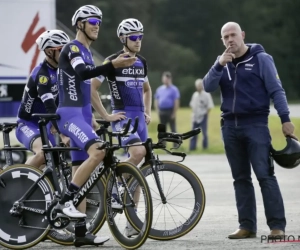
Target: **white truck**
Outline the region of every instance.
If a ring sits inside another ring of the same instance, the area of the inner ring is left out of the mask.
[[[37,48],[35,41],[40,34],[46,30],[56,28],[56,19],[55,0],[0,0],[0,29],[2,33],[0,41],[1,54],[0,61],[0,123],[16,121],[17,112],[22,96],[24,87],[32,69],[43,60],[44,56]],[[10,132],[11,145],[17,145],[18,142],[15,136],[15,131]],[[0,133],[0,150],[3,146],[3,142],[2,133]],[[0,166],[3,156],[0,151]]]

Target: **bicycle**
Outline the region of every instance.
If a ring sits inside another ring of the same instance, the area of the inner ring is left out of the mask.
[[[188,218],[184,218],[183,222],[174,222],[176,228],[166,228],[166,224],[164,229],[155,228],[158,221],[159,223],[159,214],[153,221],[152,227],[149,234],[149,238],[157,240],[172,240],[181,237],[191,231],[199,222],[203,214],[206,200],[204,187],[196,174],[190,169],[179,162],[167,161],[160,161],[157,155],[156,158],[152,150],[157,149],[161,149],[172,155],[183,157],[180,162],[184,161],[186,154],[181,152],[172,152],[166,149],[166,145],[165,142],[177,143],[179,148],[183,141],[201,132],[201,128],[197,128],[186,133],[180,134],[166,132],[164,125],[160,124],[158,126],[158,143],[154,144],[152,139],[148,138],[145,142],[122,146],[121,148],[143,145],[146,149],[145,163],[140,168],[145,177],[153,177],[147,180],[152,191],[151,195],[154,203],[158,201],[165,205],[172,204],[170,205],[175,211],[176,209],[174,203],[170,203],[170,199],[175,198],[180,195],[180,193],[175,194],[174,190],[178,189],[180,183],[172,190],[170,191],[171,183],[165,193],[164,190],[164,185],[162,185],[161,179],[165,174],[169,173],[173,174],[172,180],[174,180],[174,175],[177,174],[183,178],[181,182],[186,181],[185,186],[187,186],[191,189],[184,190],[181,194],[184,193],[192,195],[191,199],[195,202],[189,206],[190,213]],[[129,211],[127,217],[131,225],[137,230],[139,230],[141,226],[141,220],[134,211]],[[105,136],[108,133],[110,142],[112,145],[112,136],[106,131],[110,124],[105,122],[105,126],[99,132],[106,141]],[[154,213],[160,204],[154,204]],[[122,200],[124,197],[120,196],[118,200]],[[104,121],[101,120],[95,120],[100,123]],[[130,187],[134,184],[126,183]],[[182,210],[184,207],[176,205]],[[175,181],[179,182],[177,177]],[[168,216],[173,218],[174,221],[174,216]],[[153,190],[156,186],[157,190]],[[159,197],[155,198],[155,194]],[[185,192],[191,190],[189,193]],[[153,216],[156,217],[155,213]]]
[[[103,196],[98,195],[100,191],[104,190],[105,183],[103,178],[97,182],[95,187],[87,194],[86,204],[87,204],[86,208],[88,231],[95,234],[100,230],[105,221],[105,217],[104,206],[99,204],[104,204],[104,200]],[[16,150],[22,151],[28,149],[23,147],[11,147],[9,134],[14,128],[19,125],[15,122],[6,122],[0,125],[0,129],[3,133],[3,138],[4,146],[2,149],[5,155],[5,164],[4,169],[8,167],[12,168],[15,167],[20,167],[20,164],[14,166],[14,161],[12,156],[12,152]],[[62,174],[57,170],[57,177],[59,181],[61,189],[63,190],[63,193],[68,186],[72,171],[71,167],[69,166],[64,153],[69,149],[65,147],[65,151],[58,151],[53,153],[58,153],[54,156],[55,164],[53,164],[57,166],[59,165],[62,170]],[[74,225],[75,224],[71,223],[66,229],[60,230],[49,230],[49,233],[45,236],[44,240],[48,239],[56,243],[63,245],[73,245],[74,237]],[[1,178],[1,172],[0,174],[0,184],[2,187],[6,187]],[[52,147],[55,149],[59,150],[59,147]],[[64,181],[61,181],[60,178],[64,178]],[[80,150],[78,147],[76,150]]]
[[[27,158],[27,153],[26,155],[27,148],[23,147],[15,147],[17,146],[11,147],[9,133],[15,128],[17,123],[7,122],[8,123],[0,124],[0,129],[3,133],[3,140],[4,146],[0,151],[0,162],[5,164],[4,165],[0,165],[0,172],[6,167],[14,164],[14,162],[23,163],[25,163]]]
[[[58,213],[54,209],[62,194],[57,178],[57,170],[54,165],[54,161],[52,152],[59,150],[71,150],[74,148],[51,148],[49,144],[48,137],[46,131],[46,123],[53,119],[59,119],[59,115],[45,114],[34,114],[32,115],[40,117],[39,125],[46,159],[46,167],[43,172],[30,166],[9,167],[4,170],[1,176],[5,183],[5,187],[0,188],[0,212],[2,216],[0,219],[0,228],[3,232],[0,236],[0,244],[11,249],[23,249],[31,247],[39,243],[47,234],[52,226],[56,231],[67,227],[73,219]],[[152,200],[149,187],[141,171],[129,163],[121,163],[113,156],[113,152],[119,148],[115,145],[111,146],[105,142],[99,149],[106,149],[106,154],[102,168],[95,169],[91,176],[81,188],[73,200],[75,206],[81,203],[88,193],[92,189],[107,170],[111,169],[108,177],[109,183],[105,188],[104,198],[106,202],[105,208],[106,218],[111,232],[118,243],[123,247],[129,249],[136,249],[143,245],[147,239],[152,222]],[[113,215],[114,211],[111,206],[111,194],[112,188],[116,183],[117,178],[122,180],[126,197],[121,213],[125,210],[125,213],[130,210],[134,210],[135,205],[131,194],[126,183],[123,174],[129,175],[131,180],[133,180],[142,188],[145,201],[145,221],[137,237],[133,239],[129,239],[121,234]],[[125,129],[119,132],[113,133],[114,136],[124,136],[129,130],[130,123],[128,123]],[[14,185],[15,192],[9,192]],[[21,185],[23,188],[16,188]],[[6,195],[3,195],[5,190]]]

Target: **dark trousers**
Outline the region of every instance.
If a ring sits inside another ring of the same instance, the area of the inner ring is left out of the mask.
[[[208,147],[208,143],[207,126],[208,117],[206,114],[203,119],[200,123],[194,122],[193,121],[192,128],[192,129],[201,128],[201,133],[203,137],[202,144],[202,148],[205,149]],[[194,136],[193,136],[190,141],[190,150],[196,150],[197,146],[197,143],[198,135]]]
[[[160,123],[163,124],[167,126],[169,123],[171,131],[172,132],[176,133],[176,119],[171,117],[173,112],[173,109],[163,109],[165,110],[160,110],[159,113]]]
[[[271,139],[269,130],[266,124],[254,124],[236,127],[224,124],[222,131],[225,147],[226,155],[232,172],[233,182],[235,192],[236,204],[238,213],[239,228],[257,232],[256,202],[254,190],[251,177],[251,164],[261,189],[267,224],[271,230],[277,229],[285,231],[286,222],[284,206],[282,197],[277,180],[270,166],[269,149],[270,151]]]

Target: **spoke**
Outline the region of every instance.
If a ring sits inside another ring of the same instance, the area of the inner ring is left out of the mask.
[[[172,193],[183,181],[183,179],[180,183],[179,182],[177,186],[174,187],[176,188],[172,188],[174,189],[169,193],[168,193],[166,197]]]
[[[171,205],[173,204],[169,204],[174,210],[178,212],[179,215],[181,215],[182,219],[183,217],[186,222],[188,220]]]
[[[169,199],[167,200],[172,199],[185,192],[193,188],[188,188],[188,189],[178,194],[177,194],[174,196],[170,198],[167,198]]]
[[[160,211],[156,221],[155,220],[154,227],[156,225],[157,221],[160,216],[161,210],[162,212],[163,205]]]
[[[177,227],[178,227],[174,219],[172,214],[171,213],[171,212],[168,207],[169,206],[166,206],[169,212],[170,212],[171,218],[172,218],[174,223],[177,229]],[[168,204],[167,203],[167,205],[168,205]]]
[[[165,194],[166,198],[168,195],[168,193],[169,191],[174,178],[175,173],[174,172],[169,186],[166,196]]]

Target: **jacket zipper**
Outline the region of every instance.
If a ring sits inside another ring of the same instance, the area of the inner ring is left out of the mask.
[[[244,61],[237,63],[236,67],[235,68],[235,76],[233,86],[234,92],[234,96],[232,108],[232,113],[234,113],[236,98],[236,90],[237,74],[237,68],[239,64],[248,62],[249,61],[253,58],[253,56],[248,59]],[[235,126],[237,126],[237,118],[235,115]]]

